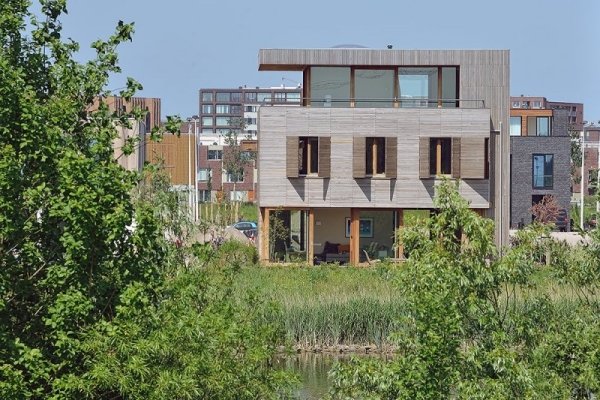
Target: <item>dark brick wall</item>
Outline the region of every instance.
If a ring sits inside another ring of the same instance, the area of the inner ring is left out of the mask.
[[[570,198],[570,140],[567,129],[567,115],[563,112],[556,112],[553,121],[552,137],[511,137],[511,228],[516,228],[518,223],[522,221],[526,224],[531,223],[531,214],[529,210],[532,204],[532,196],[551,194],[555,197],[561,208],[565,208],[569,214]],[[553,189],[533,189],[533,154],[553,154]]]

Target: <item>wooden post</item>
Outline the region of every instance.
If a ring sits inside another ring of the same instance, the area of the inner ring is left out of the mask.
[[[349,261],[351,265],[358,265],[360,258],[360,210],[355,208],[351,208],[350,235],[350,259]]]
[[[396,212],[396,230],[394,233],[394,240],[396,244],[396,252],[395,257],[399,259],[404,257],[403,256],[403,245],[399,244],[398,245],[396,231],[400,228],[404,226],[404,216],[403,209],[398,209]]]
[[[307,255],[307,261],[310,266],[314,265],[314,231],[315,213],[313,208],[308,209],[308,232]]]
[[[261,262],[267,263],[270,261],[269,254],[269,233],[270,209],[262,207],[259,210],[260,214],[259,237],[259,258]]]

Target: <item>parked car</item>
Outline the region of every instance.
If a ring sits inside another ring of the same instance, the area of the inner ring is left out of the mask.
[[[250,221],[240,221],[234,224],[233,223],[233,227],[243,232],[247,231],[248,230],[257,230],[258,227],[256,222]]]

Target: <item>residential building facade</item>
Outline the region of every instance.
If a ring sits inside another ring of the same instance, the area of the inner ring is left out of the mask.
[[[495,219],[497,244],[505,244],[508,237],[509,211],[509,50],[385,50],[337,49],[268,49],[259,51],[259,71],[300,71],[303,75],[302,108],[283,105],[262,105],[258,117],[258,203],[260,211],[260,259],[266,261],[278,256],[280,250],[305,258],[310,264],[316,260],[358,263],[370,252],[377,257],[397,257],[401,251],[394,243],[394,232],[412,211],[427,212],[432,210],[436,186],[443,178],[460,179],[459,190],[477,213]],[[269,244],[272,214],[281,219],[288,229],[288,239]]]
[[[596,171],[600,170],[600,126],[593,124],[584,126],[586,127],[581,129],[584,133],[584,171],[582,176],[581,171],[581,165],[576,166],[575,177],[577,178],[573,184],[573,195],[575,201],[579,201],[581,192],[580,177],[583,176],[584,184],[584,195],[595,195],[598,184],[598,174]]]
[[[249,87],[244,86],[236,88],[207,88],[199,90],[199,112],[200,122],[199,141],[205,145],[224,145],[227,134],[231,132],[237,132],[240,138],[246,138],[252,140],[257,140],[257,112],[259,107],[267,102],[271,104],[283,104],[300,105],[301,87],[275,87],[271,88]]]
[[[584,116],[584,107],[583,103],[562,102],[550,101],[544,97],[536,96],[511,96],[511,109],[540,109],[563,110],[567,111],[567,123],[572,130],[581,130],[583,126]]]
[[[527,107],[511,108],[510,126],[511,158],[510,164],[511,180],[511,215],[510,222],[511,228],[518,228],[531,223],[534,218],[531,212],[531,207],[541,201],[547,195],[553,196],[566,219],[564,229],[570,230],[569,218],[571,194],[570,186],[571,180],[571,162],[570,158],[571,140],[569,132],[569,111],[562,109],[551,109],[534,107]],[[545,101],[541,104],[547,105]]]

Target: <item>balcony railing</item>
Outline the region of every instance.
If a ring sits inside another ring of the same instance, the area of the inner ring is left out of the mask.
[[[269,106],[277,106],[293,104],[323,108],[424,108],[459,108],[482,109],[486,108],[484,100],[474,99],[436,99],[414,98],[386,98],[388,99],[360,98],[337,99],[329,98],[299,98],[292,102],[291,101],[283,102],[279,99],[275,98],[268,98],[259,103],[262,105]]]

